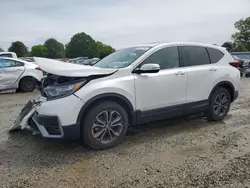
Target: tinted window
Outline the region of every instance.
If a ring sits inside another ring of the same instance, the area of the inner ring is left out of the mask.
[[[167,69],[172,68],[179,67],[179,59],[178,48],[176,47],[166,47],[168,48],[161,49],[157,51],[147,58],[142,64],[151,64],[149,63],[159,64],[161,69]]]
[[[186,46],[182,47],[183,60],[184,66],[192,66],[201,65],[210,64],[209,57],[207,52],[205,48],[203,47],[189,46]]]
[[[209,54],[211,62],[212,63],[217,63],[221,58],[222,60],[222,58],[224,55],[222,52],[216,49],[211,48],[207,48],[207,50]]]
[[[1,57],[12,57],[12,54],[0,54]]]

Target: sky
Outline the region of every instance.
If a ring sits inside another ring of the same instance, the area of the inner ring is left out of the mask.
[[[234,22],[242,18],[250,17],[250,0],[0,0],[0,46],[6,51],[13,41],[21,41],[30,49],[33,45],[42,44],[49,38],[54,38],[66,45],[73,35],[80,32],[84,32],[90,35],[96,40],[111,45],[116,48],[152,42],[165,41],[185,41],[202,42],[216,44],[220,44],[231,39],[231,34],[235,32]]]

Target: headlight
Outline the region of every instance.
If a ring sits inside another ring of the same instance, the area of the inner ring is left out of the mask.
[[[69,84],[52,85],[50,85],[44,88],[44,91],[47,97],[49,98],[53,98],[64,97],[72,94],[81,88],[86,82],[86,80],[81,82]]]

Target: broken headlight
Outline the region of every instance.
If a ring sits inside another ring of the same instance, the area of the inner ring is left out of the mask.
[[[74,83],[70,83],[58,84],[50,85],[44,88],[44,92],[46,96],[50,99],[55,98],[65,97],[70,95],[74,93],[80,89],[87,81],[88,80],[85,80],[80,82]]]

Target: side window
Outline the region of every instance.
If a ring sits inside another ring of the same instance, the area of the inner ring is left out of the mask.
[[[207,50],[209,54],[211,62],[212,63],[216,63],[222,59],[224,55],[222,52],[216,49],[211,48],[207,48]]]
[[[24,64],[22,62],[16,61],[15,62],[16,67],[24,66]]]
[[[2,64],[1,62],[1,67],[6,67],[4,68],[11,67],[19,67],[25,65],[21,62],[20,62],[12,60],[7,59],[3,59],[1,60]]]
[[[159,64],[161,69],[168,69],[172,68],[179,67],[179,57],[178,48],[176,47],[168,47],[161,49],[155,52],[151,55],[145,60],[144,61],[141,65],[143,64],[147,64],[152,63]]]
[[[7,59],[3,59],[3,66],[7,68],[8,67],[15,67],[16,65],[15,61],[14,61]]]
[[[210,64],[210,62],[208,54],[205,47],[191,46],[183,46],[182,49],[183,58],[183,62],[184,66],[194,66],[201,65]]]

